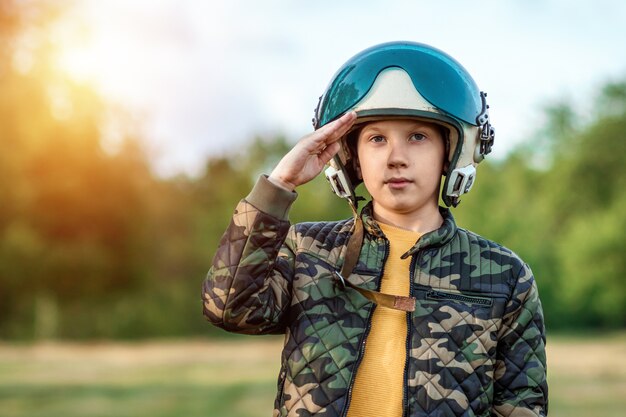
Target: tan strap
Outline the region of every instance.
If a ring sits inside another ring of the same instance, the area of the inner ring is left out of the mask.
[[[354,230],[349,239],[346,250],[346,254],[344,258],[344,262],[341,271],[341,277],[348,277],[352,272],[358,261],[364,236],[364,230],[363,223],[359,215],[355,216]]]
[[[345,279],[344,277],[349,277],[358,261],[363,240],[364,231],[363,223],[359,215],[355,215],[354,231],[350,237],[347,246],[343,265],[340,273],[335,271],[334,273],[344,287],[347,286],[357,291],[370,300],[378,305],[393,309],[409,312],[415,311],[416,300],[412,297],[408,297],[392,295],[366,289],[359,287]]]

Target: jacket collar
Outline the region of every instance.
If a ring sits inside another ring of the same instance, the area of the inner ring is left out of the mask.
[[[440,228],[422,235],[411,249],[401,257],[405,258],[412,255],[422,248],[430,247],[443,246],[451,240],[457,231],[456,223],[452,214],[449,209],[443,207],[439,207],[440,212],[444,220]],[[373,215],[373,205],[371,201],[361,210],[361,216],[366,232],[380,238],[386,238],[379,226]]]

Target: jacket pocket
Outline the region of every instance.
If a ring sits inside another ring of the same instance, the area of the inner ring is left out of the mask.
[[[467,304],[474,305],[478,305],[487,307],[491,307],[493,304],[493,299],[488,297],[480,296],[469,295],[461,293],[454,293],[437,290],[429,290],[426,294],[426,299],[439,301],[448,300],[455,301]]]
[[[443,326],[447,331],[463,323],[475,325],[493,332],[500,327],[500,322],[507,299],[505,295],[481,292],[459,291],[455,289],[418,286],[413,290],[417,300],[417,310],[414,317],[430,323],[436,327]]]
[[[498,312],[506,300],[505,296],[483,292],[460,291],[448,288],[443,289],[423,286],[413,287],[416,298],[416,311],[412,313],[410,334],[411,346],[409,364],[409,384],[417,392],[424,392],[429,410],[433,410],[443,401],[459,407],[458,398],[467,403],[480,404],[474,411],[481,416],[482,405],[492,404],[493,379],[497,347],[497,334],[502,322]]]

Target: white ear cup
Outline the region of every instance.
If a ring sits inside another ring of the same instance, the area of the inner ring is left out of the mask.
[[[338,170],[333,167],[329,165],[324,172],[326,177],[330,184],[332,189],[335,194],[342,198],[352,198],[351,188],[343,170]]]
[[[468,165],[461,168],[457,168],[452,171],[448,183],[448,188],[446,191],[447,195],[454,198],[458,198],[469,191],[473,185],[476,175],[476,168],[472,165]]]

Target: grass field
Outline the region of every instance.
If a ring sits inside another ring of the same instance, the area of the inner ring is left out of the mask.
[[[112,342],[83,344],[41,343],[32,345],[0,344],[0,417],[126,417],[236,417],[271,416],[281,343],[281,339],[248,337],[243,339],[211,341],[165,341],[125,344]],[[611,417],[624,416],[626,408],[626,333],[597,339],[593,337],[551,337],[548,347],[550,398],[550,417]]]

